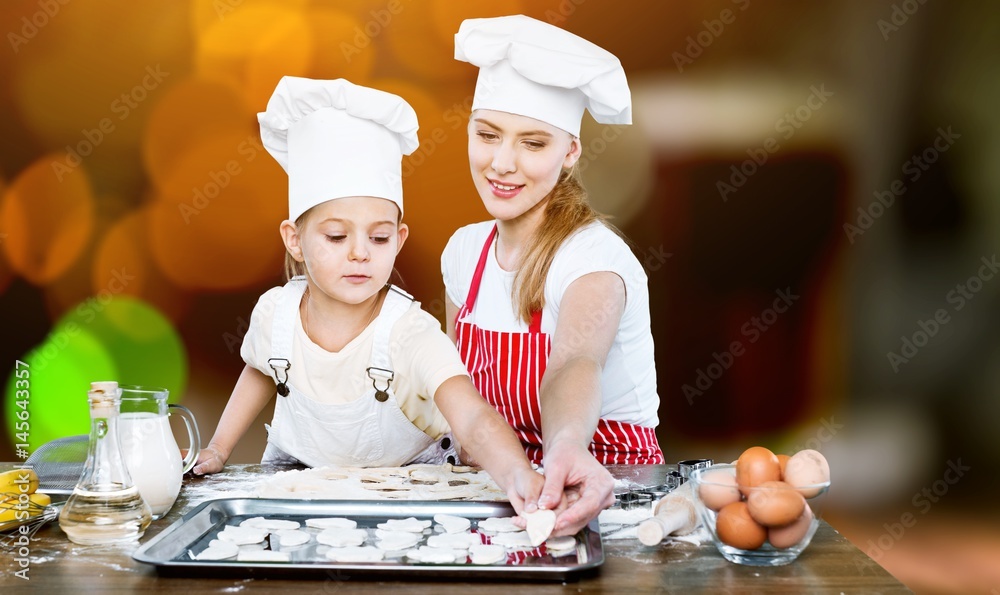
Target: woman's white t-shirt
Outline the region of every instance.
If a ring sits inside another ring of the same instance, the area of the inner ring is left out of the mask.
[[[441,384],[451,377],[469,374],[455,346],[441,328],[440,321],[421,309],[419,302],[414,302],[393,327],[390,334],[390,356],[395,376],[392,385],[395,397],[403,413],[416,427],[435,440],[451,430],[447,421],[433,402],[433,396]],[[316,401],[333,404],[351,401],[363,396],[372,383],[365,371],[370,365],[375,325],[370,323],[365,330],[338,352],[329,352],[313,342],[305,332],[296,308],[289,382],[303,394]],[[267,361],[271,356],[272,323],[280,287],[275,287],[263,294],[254,308],[241,350],[241,356],[248,365],[273,378],[273,372]]]
[[[590,273],[607,271],[616,273],[624,280],[626,291],[625,309],[603,370],[601,418],[653,428],[658,424],[659,399],[656,390],[653,341],[650,327],[649,304],[646,273],[626,243],[615,233],[599,221],[579,230],[569,237],[557,251],[550,267],[544,288],[545,305],[542,312],[541,331],[550,335],[554,335],[563,294],[574,281]],[[511,299],[515,272],[502,270],[496,258],[496,241],[494,241],[483,275],[474,310],[465,320],[489,331],[528,333],[528,325],[518,318]],[[482,249],[495,224],[489,221],[462,227],[451,237],[442,255],[442,270],[447,297],[460,309],[464,305]],[[594,311],[595,323],[602,313]]]

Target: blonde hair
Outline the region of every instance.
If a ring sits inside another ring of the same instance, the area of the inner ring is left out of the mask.
[[[543,219],[527,243],[514,279],[512,300],[515,311],[525,323],[530,323],[533,312],[540,312],[545,305],[544,290],[547,275],[557,250],[575,231],[598,220],[620,236],[620,232],[607,221],[607,217],[593,209],[587,199],[587,192],[575,167],[561,171],[559,179],[547,198]]]

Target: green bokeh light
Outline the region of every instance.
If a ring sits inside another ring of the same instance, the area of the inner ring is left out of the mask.
[[[68,435],[85,434],[89,433],[89,414],[86,394],[90,382],[99,378],[114,378],[118,372],[111,356],[98,339],[85,330],[77,328],[74,333],[66,329],[52,332],[43,343],[20,360],[28,364],[29,396],[28,400],[29,444],[31,452],[48,441]],[[7,384],[5,408],[6,429],[12,443],[17,443],[15,428],[16,412],[22,410],[16,405],[15,377],[12,372]]]
[[[29,364],[31,385],[30,408],[30,444],[33,450],[48,441],[64,436],[88,433],[89,415],[86,396],[90,381],[116,379],[119,383],[166,387],[170,392],[170,402],[177,402],[185,387],[187,378],[186,352],[178,334],[169,321],[159,311],[140,300],[125,296],[108,297],[90,298],[72,309],[58,321],[44,343],[21,360]],[[7,433],[13,443],[16,411],[14,377],[12,373],[6,390],[5,413]]]

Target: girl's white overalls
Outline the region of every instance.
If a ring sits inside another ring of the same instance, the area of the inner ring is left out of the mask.
[[[272,327],[271,356],[269,361],[278,390],[274,416],[268,431],[268,444],[261,463],[280,463],[299,462],[312,467],[328,465],[373,467],[398,466],[409,463],[458,463],[455,443],[449,434],[436,441],[415,426],[402,412],[391,389],[394,376],[389,354],[390,334],[393,326],[412,304],[413,297],[390,284],[380,313],[374,322],[374,336],[369,368],[348,373],[365,373],[371,382],[371,388],[360,398],[344,403],[333,404],[318,402],[303,394],[288,382],[288,369],[292,364],[292,342],[298,309],[307,284],[304,277],[294,277],[282,288],[276,304]]]

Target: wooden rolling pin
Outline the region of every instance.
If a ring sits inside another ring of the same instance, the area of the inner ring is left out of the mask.
[[[654,509],[654,516],[645,520],[638,526],[637,533],[639,539],[644,545],[651,546],[659,544],[663,539],[672,534],[683,535],[693,532],[697,526],[697,520],[692,491],[692,482],[689,481],[667,495],[656,503]]]

